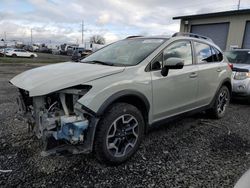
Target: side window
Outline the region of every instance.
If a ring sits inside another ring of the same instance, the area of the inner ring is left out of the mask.
[[[163,52],[163,58],[165,62],[167,59],[172,57],[179,58],[183,59],[185,65],[189,65],[193,64],[192,57],[192,52],[191,45],[190,41],[180,41],[173,43],[168,46]]]
[[[217,61],[219,61],[219,62],[223,60],[223,55],[218,49],[214,48],[213,48],[215,52],[217,55]]]
[[[197,63],[200,63],[213,62],[213,57],[211,49],[209,45],[197,42],[194,42],[196,53],[197,59]]]
[[[218,62],[219,60],[218,61],[218,56],[214,48],[212,47],[211,46],[211,50],[213,62]]]

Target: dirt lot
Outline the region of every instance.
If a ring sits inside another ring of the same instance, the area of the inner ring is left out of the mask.
[[[98,163],[93,154],[87,155],[75,155],[47,157],[44,158],[40,156],[40,151],[39,142],[27,132],[27,128],[24,122],[16,113],[17,107],[15,101],[17,94],[16,89],[8,83],[8,80],[18,73],[35,66],[36,65],[14,64],[0,64],[0,170],[13,170],[10,172],[0,173],[0,187],[48,187],[46,186],[66,187],[134,187],[232,187],[240,176],[244,172],[250,168],[250,105],[245,104],[244,101],[237,101],[230,105],[226,117],[220,120],[213,120],[209,119],[202,113],[197,115],[167,124],[154,129],[148,134],[139,150],[133,158],[128,162],[117,167],[109,167]]]

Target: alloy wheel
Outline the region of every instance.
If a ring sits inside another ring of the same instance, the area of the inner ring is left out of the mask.
[[[109,153],[115,157],[123,157],[127,154],[134,148],[136,144],[138,139],[138,135],[139,131],[138,122],[135,117],[129,114],[125,114],[125,115],[120,116],[116,119],[114,121],[111,125],[108,131],[108,133],[106,139],[106,145],[109,152]]]
[[[218,97],[217,106],[217,110],[219,114],[223,114],[225,112],[226,108],[229,98],[229,92],[228,94],[227,89],[226,91],[225,89],[221,91]]]

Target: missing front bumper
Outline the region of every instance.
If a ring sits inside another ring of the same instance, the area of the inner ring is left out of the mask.
[[[46,96],[32,97],[32,105],[26,105],[24,96],[20,95],[17,100],[19,108],[19,113],[23,113],[27,122],[29,129],[33,131],[37,138],[42,139],[43,147],[42,156],[46,156],[60,153],[64,153],[66,151],[73,154],[84,153],[89,153],[92,151],[96,126],[99,120],[95,114],[91,114],[85,110],[80,103],[75,103],[74,107],[74,111],[66,114],[64,108],[68,106],[64,104],[62,105],[65,107],[60,110],[53,112],[50,111],[54,104],[51,104],[52,107],[46,107]],[[61,103],[65,103],[64,99]]]

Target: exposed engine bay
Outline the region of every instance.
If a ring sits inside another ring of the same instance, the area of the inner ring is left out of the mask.
[[[34,132],[37,137],[38,138],[43,140],[44,148],[45,155],[53,154],[60,151],[67,150],[73,153],[80,153],[84,152],[86,153],[92,151],[92,145],[94,134],[96,122],[96,118],[93,117],[93,115],[82,109],[82,105],[77,102],[83,95],[87,93],[91,86],[81,85],[65,89],[43,96],[29,97],[29,92],[19,88],[20,95],[17,100],[19,107],[19,112],[23,113],[27,121],[28,126],[29,130]],[[51,148],[51,144],[52,146],[56,142],[56,147]],[[52,144],[52,139],[54,143]]]

